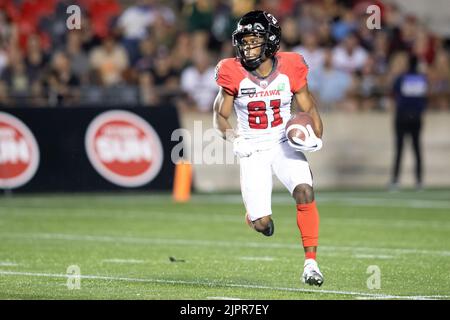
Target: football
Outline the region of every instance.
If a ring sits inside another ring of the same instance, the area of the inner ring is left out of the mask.
[[[308,133],[306,126],[309,124],[314,129],[313,119],[308,113],[304,112],[299,112],[291,116],[286,125],[285,133],[287,138],[292,142],[295,143],[291,138],[295,137],[304,141],[306,136]]]

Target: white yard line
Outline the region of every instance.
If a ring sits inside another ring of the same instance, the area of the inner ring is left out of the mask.
[[[3,266],[19,266],[19,264],[13,262],[7,261],[0,261],[0,267]]]
[[[113,212],[109,210],[102,209],[93,213],[91,209],[84,209],[81,211],[70,213],[70,217],[76,217],[97,218],[103,216],[108,216],[108,218],[116,218],[120,212],[120,219],[127,220],[139,219],[143,221],[157,220],[166,221],[169,219],[180,219],[185,222],[190,221],[204,223],[208,220],[208,223],[223,223],[244,224],[244,217],[243,213],[236,212],[236,214],[224,214],[196,213],[188,216],[185,212],[172,212],[152,211],[149,215],[148,211],[145,215],[141,211],[129,210],[125,213],[119,211]],[[362,213],[356,217],[327,217],[323,219],[322,223],[331,225],[358,226],[382,227],[392,229],[400,229],[427,228],[435,230],[446,230],[450,231],[450,221],[445,221],[429,219],[424,220],[414,219],[399,219],[394,217],[387,219],[383,219],[366,216]],[[42,208],[43,212],[38,214],[40,217],[45,216],[63,216],[67,214],[62,212],[63,208],[53,208],[50,210]],[[31,215],[36,216],[36,212],[26,211],[14,212],[13,215]]]
[[[274,261],[275,259],[274,257],[262,256],[264,257],[250,256],[243,256],[238,258],[241,260],[256,261]]]
[[[354,254],[353,257],[360,259],[393,259],[394,257],[395,256],[387,255],[379,255],[361,254]]]
[[[411,194],[411,198],[367,197],[368,196],[362,197],[357,195],[351,196],[345,194],[339,195],[320,195],[320,192],[316,197],[318,206],[322,203],[331,203],[336,205],[357,206],[382,207],[424,208],[433,209],[450,209],[450,201],[446,200],[417,199],[417,195]],[[231,203],[235,204],[242,203],[242,196],[238,195],[196,195],[192,196],[193,202],[208,203]],[[294,204],[293,199],[287,195],[275,194],[272,197],[272,204]]]
[[[227,247],[236,248],[240,247],[247,248],[274,248],[300,250],[301,244],[293,244],[270,242],[272,243],[262,242],[234,241],[210,240],[175,239],[161,238],[144,238],[134,237],[112,236],[90,235],[69,234],[47,233],[7,233],[5,232],[0,234],[0,238],[19,238],[29,240],[34,240],[38,239],[47,240],[80,241],[84,241],[114,243],[127,243],[147,245],[189,246],[218,247]],[[395,254],[413,254],[434,255],[450,257],[450,251],[444,250],[411,249],[403,248],[388,248],[372,247],[350,246],[333,246],[321,245],[318,250],[335,252],[338,251],[350,251],[356,254],[382,254],[386,253]]]
[[[157,219],[164,220],[173,219],[178,217],[184,221],[206,222],[204,221],[213,222],[244,223],[244,214],[239,212],[232,214],[221,214],[199,213],[188,215],[184,212],[171,212],[157,211],[147,212],[132,210],[112,211],[108,209],[96,209],[95,213],[90,209],[79,209],[78,211],[71,213],[71,217],[81,217],[94,218],[104,216],[110,218],[114,218],[118,216],[125,220],[134,219],[153,220]],[[439,229],[450,229],[450,219],[447,221],[428,219],[423,220],[415,219],[398,219],[394,217],[387,219],[381,219],[369,217],[365,217],[363,213],[355,217],[350,218],[348,217],[328,217],[324,219],[324,223],[350,225],[384,226],[390,228],[410,228],[425,227]],[[43,210],[39,213],[27,211],[14,212],[13,215],[54,216],[62,216],[66,215],[64,208],[32,208]]]
[[[223,297],[220,296],[216,297],[206,297],[206,299],[213,300],[242,300],[241,298],[229,297]]]
[[[331,194],[321,194],[319,191],[316,197],[318,205],[323,204],[331,204],[339,206],[355,206],[407,208],[440,209],[450,209],[450,191],[448,200],[442,199],[437,200],[427,199],[420,199],[418,194],[411,194],[406,197],[387,197],[382,194],[379,194],[384,197],[378,197],[375,193],[373,197],[369,194],[357,194],[353,193]],[[193,195],[191,203],[209,204],[210,203],[243,204],[242,196],[237,194],[222,195],[212,194],[210,195]],[[289,195],[279,194],[272,195],[272,203],[276,204],[295,205],[294,200]],[[160,198],[154,197],[142,198],[143,202],[140,205],[150,205],[154,203],[164,203],[168,205],[172,205],[171,198]],[[44,209],[70,209],[70,207],[47,206],[39,202],[37,205],[15,205],[15,208]],[[122,205],[127,206],[132,205],[131,203],[122,201]],[[105,198],[106,204],[112,198]],[[93,210],[89,208],[81,208],[84,210]],[[79,210],[79,208],[73,208],[73,210]]]
[[[144,260],[128,259],[106,259],[102,260],[102,263],[111,263],[128,264],[136,264],[145,263],[145,261]]]
[[[358,206],[383,207],[391,207],[412,208],[435,209],[450,209],[450,201],[440,200],[427,200],[405,199],[376,198],[357,198],[343,197],[342,199],[336,198],[318,197],[317,204],[324,203],[330,203],[338,205]]]
[[[385,297],[372,297],[362,296],[358,296],[354,298],[357,300],[388,300],[391,298]],[[433,300],[433,298],[427,297],[423,297],[420,299],[415,299],[418,300]],[[409,300],[411,300],[410,298]]]
[[[280,291],[293,292],[302,292],[324,294],[347,295],[361,297],[369,297],[377,299],[406,299],[410,300],[437,299],[448,299],[450,296],[446,295],[421,295],[413,296],[391,295],[374,293],[370,293],[347,291],[328,290],[316,289],[307,289],[287,287],[276,287],[256,285],[250,285],[227,283],[213,282],[191,281],[160,279],[147,279],[139,278],[119,277],[95,275],[79,275],[80,279],[101,280],[106,280],[130,282],[152,283],[161,284],[188,285],[212,287],[243,288],[241,289],[256,289]],[[68,278],[68,275],[64,274],[43,273],[25,272],[20,272],[4,271],[0,270],[0,275],[5,276],[23,276],[38,277],[61,278]]]

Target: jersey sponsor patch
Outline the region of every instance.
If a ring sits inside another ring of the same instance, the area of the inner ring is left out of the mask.
[[[256,88],[241,88],[241,94],[244,95],[254,95],[256,92]]]

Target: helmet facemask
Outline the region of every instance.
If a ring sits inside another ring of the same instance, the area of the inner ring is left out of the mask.
[[[267,45],[267,41],[268,33],[250,33],[238,32],[233,34],[233,46],[235,47],[237,55],[241,60],[242,64],[247,68],[253,70],[257,68],[263,62],[267,59],[266,53]],[[260,47],[259,53],[253,56],[249,56],[248,52],[256,49]],[[256,38],[250,38],[245,36],[253,36]]]

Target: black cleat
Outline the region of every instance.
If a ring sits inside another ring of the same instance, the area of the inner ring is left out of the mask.
[[[270,220],[269,225],[265,230],[261,231],[260,231],[263,235],[268,236],[268,237],[273,235],[274,231],[274,225],[273,220]]]

